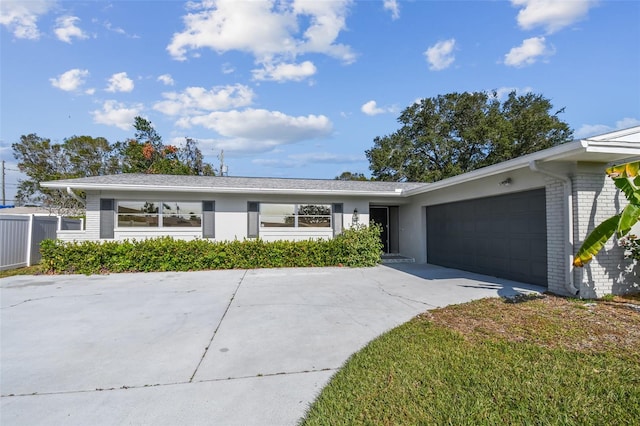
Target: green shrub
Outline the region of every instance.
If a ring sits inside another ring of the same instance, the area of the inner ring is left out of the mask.
[[[251,269],[255,268],[344,266],[355,267],[373,266],[380,262],[382,245],[380,241],[380,229],[376,224],[369,227],[360,226],[346,230],[332,240],[281,241],[267,242],[260,239],[237,241],[226,241],[218,242],[198,239],[190,241],[172,239],[170,236],[151,239],[97,242],[92,241],[74,242],[65,242],[58,240],[44,240],[40,247],[43,268],[50,273],[75,273],[90,274],[118,272],[182,271],[220,269]]]

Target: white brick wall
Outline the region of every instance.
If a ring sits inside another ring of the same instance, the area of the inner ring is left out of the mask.
[[[604,165],[598,174],[590,170],[581,172],[580,167],[573,178],[574,238],[576,252],[588,234],[592,230],[603,221],[621,211],[627,203],[625,196],[617,190],[612,180],[604,175]],[[637,277],[629,271],[632,266],[629,260],[624,259],[624,254],[615,238],[608,241],[605,246],[585,268],[574,268],[574,280],[580,291],[580,297],[589,298],[601,297],[607,294],[623,294],[640,288]]]
[[[564,186],[563,182],[551,178],[547,178],[545,187],[546,193],[547,246],[547,265],[548,287],[549,291],[558,294],[568,294],[566,287],[567,275],[568,265],[567,267],[568,258],[565,250],[566,239],[565,220],[566,214],[565,212],[566,204],[564,200]]]

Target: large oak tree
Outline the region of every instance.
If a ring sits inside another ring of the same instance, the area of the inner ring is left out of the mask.
[[[557,116],[564,110],[553,112],[553,106],[549,100],[538,94],[528,93],[521,96],[512,91],[504,102],[500,101],[496,93],[473,92],[443,94],[433,98],[426,98],[406,108],[398,118],[401,128],[389,135],[374,138],[374,147],[366,151],[373,179],[388,181],[417,181],[432,182],[564,143],[572,140],[572,129]]]

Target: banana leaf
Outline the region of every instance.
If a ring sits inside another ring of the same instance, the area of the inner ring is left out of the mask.
[[[574,258],[573,265],[576,267],[582,267],[592,260],[593,256],[598,253],[609,239],[616,232],[622,214],[618,214],[606,220],[596,227],[588,236],[585,240]]]
[[[640,219],[640,205],[628,204],[624,209],[621,215],[620,220],[617,227],[616,234],[618,238],[619,238],[627,234],[631,229]]]

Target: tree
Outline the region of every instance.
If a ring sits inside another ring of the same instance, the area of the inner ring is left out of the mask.
[[[354,173],[348,171],[346,171],[342,173],[334,178],[335,180],[352,181],[368,181],[367,177],[363,174],[358,172]]]
[[[65,139],[62,144],[52,142],[35,134],[21,135],[20,142],[12,144],[13,154],[18,161],[18,167],[20,171],[27,175],[29,179],[19,180],[16,198],[18,202],[23,204],[30,202],[40,204],[59,214],[76,214],[82,210],[82,204],[74,197],[63,191],[42,188],[39,183],[43,181],[91,176],[112,173],[118,171],[118,165],[112,155],[112,148],[105,138],[93,138],[89,136],[75,136]]]
[[[629,203],[621,213],[615,215],[604,221],[591,232],[584,241],[577,254],[575,255],[573,264],[577,267],[582,267],[592,260],[593,256],[599,252],[607,241],[615,234],[618,239],[628,234],[633,226],[640,220],[640,161],[637,161],[611,167],[606,170],[606,174],[613,179],[615,184],[625,195]]]
[[[214,175],[215,171],[211,164],[204,162],[202,153],[193,139],[187,138],[184,147],[163,144],[162,139],[149,121],[140,117],[135,117],[135,138],[112,145],[103,137],[94,138],[89,136],[73,136],[60,143],[52,143],[50,139],[43,138],[35,134],[22,135],[19,142],[12,144],[14,157],[18,160],[18,167],[29,179],[19,180],[17,198],[18,203],[34,202],[45,206],[59,214],[78,214],[83,208],[77,198],[63,191],[45,189],[40,186],[40,182],[54,180],[122,173],[146,173],[186,175]]]
[[[202,154],[197,146],[197,142],[190,138],[186,138],[185,146],[181,148],[173,145],[165,145],[150,121],[140,117],[134,117],[135,138],[116,144],[115,149],[122,165],[122,172],[129,173],[163,174],[184,175],[214,175],[215,171],[212,165],[204,163]]]
[[[388,181],[419,181],[432,182],[564,143],[572,140],[572,130],[557,117],[563,110],[551,114],[552,106],[549,100],[540,95],[530,93],[518,96],[515,91],[510,93],[504,102],[500,102],[495,92],[453,93],[423,99],[406,108],[398,118],[401,128],[390,135],[374,138],[374,147],[366,151],[374,179]]]

